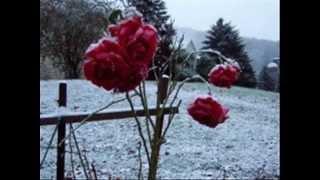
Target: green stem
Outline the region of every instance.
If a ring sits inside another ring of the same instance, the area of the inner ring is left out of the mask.
[[[149,125],[149,120],[151,124],[153,127],[153,131],[154,129],[154,125],[153,125],[151,117],[149,111],[147,103],[147,99],[141,88],[140,84],[139,86],[139,90],[141,95],[140,98],[143,105],[145,114],[146,116],[145,121],[147,132],[148,137],[148,141],[151,147],[151,133]]]
[[[84,161],[82,157],[81,150],[78,143],[76,138],[75,133],[74,131],[71,131],[72,136],[74,140],[76,148],[77,148],[78,153],[81,165],[82,165],[84,173],[87,179],[89,179],[89,175],[88,175]],[[73,130],[73,127],[71,123],[70,125],[72,130]]]
[[[128,101],[132,111],[134,114],[134,118],[138,127],[138,131],[143,143],[146,153],[148,161],[149,165],[150,163],[150,159],[149,152],[148,150],[146,141],[143,135],[141,125],[137,117],[136,112],[134,108],[133,104],[128,92],[126,93],[126,97]]]
[[[168,119],[168,123],[163,133],[162,138],[163,139],[164,139],[167,132],[170,126],[175,115],[175,113],[171,112]],[[177,108],[179,108],[182,101],[180,100],[178,103]],[[170,108],[174,107],[172,105],[171,104]]]
[[[138,153],[139,163],[138,178],[139,180],[142,179],[143,180],[142,169],[142,165],[141,150],[141,142],[139,142],[138,145]]]

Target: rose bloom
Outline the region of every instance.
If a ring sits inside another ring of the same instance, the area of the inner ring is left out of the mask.
[[[212,128],[216,127],[218,124],[222,123],[228,118],[227,114],[229,110],[229,109],[224,107],[215,100],[210,96],[199,96],[193,103],[189,105],[187,109],[188,113],[192,116],[192,118],[201,124],[205,125]]]
[[[101,86],[107,90],[114,90],[114,92],[127,92],[133,89],[140,84],[140,82],[146,79],[148,75],[148,69],[156,51],[158,38],[156,29],[152,26],[143,22],[142,17],[134,16],[122,21],[116,25],[110,25],[108,28],[112,37],[104,37],[97,43],[90,46],[86,52],[86,60],[84,64],[84,71],[85,77],[96,85]]]
[[[211,69],[208,75],[208,81],[216,86],[221,87],[229,88],[236,82],[238,78],[240,73],[240,69],[239,66],[231,64],[219,64],[221,65],[216,65],[215,67]]]
[[[143,22],[142,17],[138,16],[134,16],[122,21],[116,25],[109,25],[108,29],[112,36],[118,38],[120,45],[126,49],[127,53],[130,58],[128,63],[140,63],[150,65],[155,54],[157,46],[158,41],[157,30],[151,25]]]
[[[86,78],[96,85],[100,87],[101,85],[104,89],[109,90],[114,89],[116,92],[121,82],[122,83],[128,77],[129,73],[129,65],[126,63],[125,58],[126,57],[125,53],[117,42],[113,39],[107,38],[103,38],[97,43],[90,46],[86,52],[86,59],[84,63],[84,74]]]
[[[137,86],[139,85],[141,81],[145,80],[148,76],[148,67],[145,65],[141,64],[137,64],[137,65],[130,66],[130,71],[129,69],[128,76],[121,82],[120,82],[118,87],[116,90],[116,92],[126,92],[132,90]]]

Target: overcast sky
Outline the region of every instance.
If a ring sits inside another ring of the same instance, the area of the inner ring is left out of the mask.
[[[240,31],[240,35],[242,36],[259,38],[260,39],[279,40],[279,30],[280,26],[279,13],[279,0],[165,0],[168,12],[175,21],[175,26],[182,27],[189,27],[198,30],[207,30],[216,22],[219,17],[223,17],[227,21],[231,21],[231,24],[235,26]]]

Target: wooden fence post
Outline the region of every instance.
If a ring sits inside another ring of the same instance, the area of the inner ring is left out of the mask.
[[[57,180],[64,180],[65,161],[65,142],[61,143],[60,147],[59,144],[65,137],[66,126],[65,125],[65,120],[62,118],[61,118],[58,123],[58,136],[57,159],[57,176],[56,174]],[[59,101],[58,99],[59,108],[63,106],[64,107],[66,107],[67,97],[67,84],[65,83],[59,83]]]

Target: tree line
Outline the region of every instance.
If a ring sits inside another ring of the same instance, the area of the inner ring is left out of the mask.
[[[107,25],[111,23],[108,18],[113,10],[120,7],[116,2],[111,0],[106,1],[90,0],[40,0],[40,61],[44,59],[48,59],[54,67],[64,74],[64,79],[70,79],[81,78],[82,74],[81,70],[81,66],[84,59],[84,52],[91,42],[102,36],[106,29]],[[213,49],[219,51],[224,55],[229,58],[235,59],[239,64],[242,70],[240,77],[235,85],[247,87],[255,88],[258,81],[251,65],[251,60],[245,50],[245,46],[238,32],[230,22],[225,22],[221,17],[210,29],[207,33],[206,39],[203,43],[204,45],[203,50]],[[159,46],[155,58],[155,65],[163,63],[169,58],[171,52],[175,50],[174,39],[176,35],[176,31],[173,26],[173,20],[167,12],[164,0],[121,0],[123,6],[133,6],[144,15],[145,21],[153,25],[157,28],[160,38]],[[198,57],[197,63],[195,71],[206,78],[210,69],[219,62],[218,58],[213,54],[209,53],[201,53]],[[154,74],[162,70],[158,68],[150,72],[149,77],[150,80],[155,79]],[[180,52],[180,57],[176,57],[178,61],[189,54],[183,49]]]

